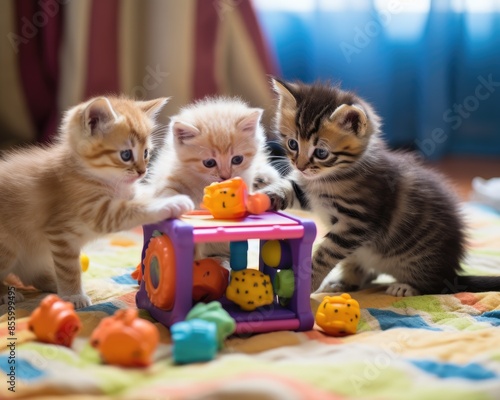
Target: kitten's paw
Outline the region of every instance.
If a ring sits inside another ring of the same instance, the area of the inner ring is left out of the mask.
[[[358,290],[359,287],[357,285],[349,284],[347,282],[340,280],[342,281],[333,281],[327,282],[318,289],[318,292],[322,292],[341,293],[354,291]]]
[[[171,213],[171,218],[176,218],[190,211],[194,210],[195,207],[193,202],[189,196],[185,195],[177,195],[170,198],[171,203],[168,207]]]
[[[279,179],[279,174],[275,171],[272,172],[274,173],[259,173],[256,177],[253,183],[253,190],[256,191],[261,190],[266,187],[277,182]]]
[[[265,191],[265,190],[261,192],[265,194],[269,197],[271,204],[270,210],[275,210],[275,211],[279,210],[283,210],[287,208],[288,206],[288,202],[286,198],[279,195],[279,194],[273,192]]]
[[[83,294],[77,294],[73,295],[63,295],[59,296],[64,300],[73,303],[73,304],[76,310],[77,309],[89,306],[92,304],[90,299],[87,295]]]
[[[0,297],[0,305],[4,304],[8,304],[10,300],[11,301],[14,300],[14,303],[19,303],[23,301],[24,301],[24,295],[18,291],[16,289],[14,296],[13,295],[14,298],[8,294],[6,294]]]
[[[387,294],[398,297],[403,297],[416,296],[420,294],[418,290],[407,284],[401,283],[395,282],[397,283],[393,283],[387,288],[386,293]]]
[[[158,203],[155,208],[158,207],[158,212],[159,220],[163,220],[173,218],[177,218],[186,213],[194,209],[194,204],[190,197],[185,195],[176,195],[169,198],[157,200]]]
[[[257,191],[269,185],[270,183],[266,181],[267,180],[263,177],[259,177],[256,177],[253,183],[253,190],[256,191]]]

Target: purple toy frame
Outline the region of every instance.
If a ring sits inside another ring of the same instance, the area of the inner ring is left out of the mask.
[[[144,279],[135,298],[138,308],[147,309],[155,319],[168,327],[179,321],[183,321],[193,305],[192,297],[193,275],[193,257],[195,243],[226,241],[239,241],[251,239],[260,239],[260,249],[266,240],[285,239],[289,241],[291,251],[295,281],[295,291],[287,306],[283,307],[276,300],[272,305],[260,307],[253,311],[244,311],[224,297],[219,300],[228,313],[236,320],[236,333],[240,334],[286,330],[304,331],[312,328],[314,321],[310,305],[311,265],[312,246],[316,235],[316,227],[314,222],[283,213],[266,212],[260,215],[250,215],[243,219],[229,222],[226,220],[212,221],[217,222],[217,226],[194,226],[185,219],[166,220],[156,224],[144,226],[144,243],[142,255],[144,261],[145,252],[154,231],[159,231],[169,237],[173,243],[176,259],[175,287],[176,287],[174,307],[168,311],[163,310],[152,304],[146,291]],[[277,270],[265,266],[259,253],[259,269],[273,278]],[[144,263],[141,270],[144,274]],[[247,222],[251,226],[244,226]]]

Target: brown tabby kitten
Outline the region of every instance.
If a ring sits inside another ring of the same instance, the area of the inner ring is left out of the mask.
[[[135,183],[145,175],[152,143],[152,133],[155,128],[155,116],[167,102],[164,98],[143,102],[111,97],[99,97],[74,107],[66,113],[56,143],[49,147],[36,147],[12,152],[0,162],[0,185],[2,192],[0,199],[0,282],[11,272],[17,275],[25,285],[33,285],[42,291],[57,292],[62,298],[72,302],[77,308],[90,305],[90,300],[82,288],[79,258],[80,250],[84,244],[102,235],[177,216],[193,208],[193,202],[186,196],[152,199],[135,197]],[[6,287],[1,283],[1,303],[5,302]],[[16,298],[20,302],[24,297],[17,291]]]
[[[241,177],[249,188],[259,188],[279,180],[279,174],[268,162],[265,144],[265,135],[260,120],[263,109],[252,108],[237,98],[210,97],[183,108],[179,114],[173,117],[170,126],[170,134],[164,147],[152,167],[150,175],[152,184],[156,189],[155,195],[167,195],[184,194],[189,196],[197,207],[201,204],[204,188],[214,182],[218,182],[235,177]],[[224,246],[207,245],[196,257],[201,258],[226,254],[229,250]]]
[[[329,231],[313,256],[312,291],[317,290],[328,273],[336,266],[331,284],[321,288],[339,292],[355,290],[370,282],[381,273],[391,274],[397,282],[389,286],[386,293],[397,296],[409,296],[421,293],[438,293],[468,291],[500,290],[500,277],[485,277],[459,276],[465,243],[462,218],[459,213],[457,201],[446,186],[443,177],[423,167],[409,154],[390,152],[379,135],[380,119],[368,104],[352,93],[343,91],[336,87],[318,84],[287,83],[274,79],[273,86],[279,98],[275,129],[281,134],[283,146],[293,168],[287,178],[265,190],[272,197],[273,207],[279,209],[297,206],[312,210],[327,226]]]

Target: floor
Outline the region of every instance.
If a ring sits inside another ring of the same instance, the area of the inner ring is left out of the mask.
[[[463,200],[468,200],[472,189],[471,186],[472,179],[475,177],[481,177],[485,179],[496,177],[500,177],[500,158],[480,158],[468,157],[464,158],[450,157],[434,163],[428,163],[433,167],[448,176],[456,190]]]

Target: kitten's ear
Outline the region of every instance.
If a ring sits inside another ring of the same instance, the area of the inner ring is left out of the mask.
[[[344,131],[353,133],[358,136],[362,138],[366,134],[368,125],[367,122],[368,122],[367,117],[364,111],[360,106],[356,105],[352,105],[342,104],[341,106],[337,107],[329,118],[332,122],[338,125]]]
[[[240,120],[237,125],[237,129],[244,133],[253,134],[256,132],[259,123],[263,112],[263,110],[258,108],[254,108],[249,115]]]
[[[173,120],[171,123],[171,130],[175,138],[179,143],[183,144],[191,139],[192,139],[200,134],[199,129],[195,127],[195,126],[185,122],[177,120]]]
[[[109,130],[110,126],[118,119],[118,116],[114,110],[109,100],[103,96],[90,102],[87,106],[84,112],[84,128],[90,135],[94,135],[98,133],[104,133]]]
[[[274,92],[279,95],[279,107],[281,108],[285,107],[286,108],[294,108],[297,102],[295,96],[294,91],[295,89],[294,84],[290,83],[281,82],[275,78],[271,78],[271,80]]]
[[[156,118],[158,114],[168,102],[171,98],[158,98],[153,100],[145,101],[137,101],[135,102],[138,107],[152,119]]]

